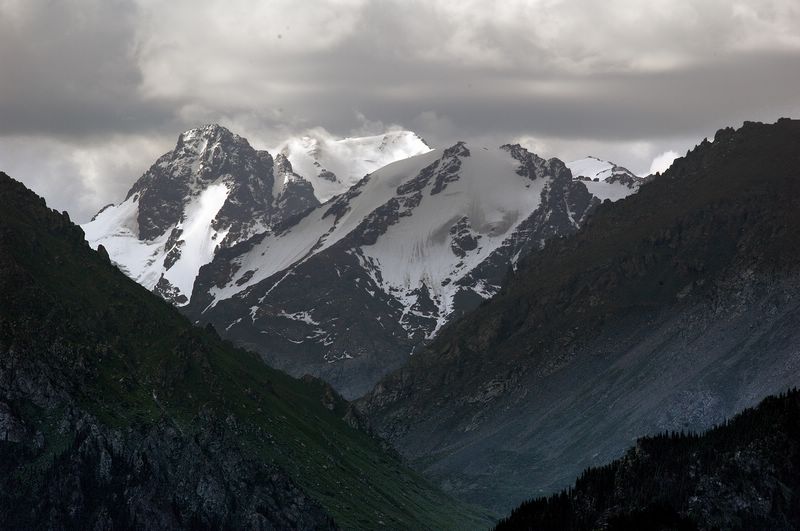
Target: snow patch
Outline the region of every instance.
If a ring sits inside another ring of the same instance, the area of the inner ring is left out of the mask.
[[[289,313],[282,311],[277,314],[280,317],[284,317],[291,320],[303,322],[307,324],[318,326],[320,323],[314,320],[313,319],[308,311],[302,311],[293,313]]]
[[[138,240],[138,196],[134,195],[119,205],[107,208],[100,213],[90,222],[82,226],[87,242],[95,249],[102,244],[113,261],[130,277],[148,289],[152,289],[160,278],[163,267],[164,245],[168,237],[168,233],[151,241]]]
[[[226,184],[221,182],[209,186],[187,205],[184,212],[184,221],[178,224],[177,228],[183,230],[180,238],[184,243],[180,249],[180,258],[164,273],[164,277],[185,295],[190,297],[195,279],[201,267],[212,260],[217,245],[226,237],[227,229],[218,233],[212,227],[212,222],[228,197],[230,190]]]

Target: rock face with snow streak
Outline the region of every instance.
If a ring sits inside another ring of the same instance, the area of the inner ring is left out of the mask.
[[[112,259],[131,277],[177,305],[185,305],[191,296],[194,280],[201,266],[210,262],[217,249],[233,245],[318,205],[311,184],[293,171],[290,162],[279,157],[276,162],[268,152],[256,150],[243,138],[218,125],[211,125],[187,131],[179,136],[175,149],[162,156],[131,188],[123,203],[103,209],[83,228],[92,246],[103,244]]]
[[[311,211],[297,223],[280,231],[260,235],[218,254],[212,263],[201,270],[188,311],[192,318],[213,323],[225,336],[260,352],[270,364],[295,374],[310,373],[326,379],[348,398],[363,394],[383,375],[402,364],[412,352],[450,321],[497,292],[505,275],[519,257],[541,247],[548,238],[576,231],[598,201],[559,159],[545,160],[517,145],[490,149],[459,144],[396,162],[370,174],[346,192]]]

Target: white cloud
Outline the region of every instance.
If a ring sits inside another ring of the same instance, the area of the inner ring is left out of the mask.
[[[483,0],[211,0],[200,2],[189,0],[0,0],[0,167],[59,195],[53,201],[84,214],[100,203],[118,199],[117,179],[133,182],[159,152],[170,149],[179,131],[205,123],[217,121],[248,138],[255,147],[269,147],[289,135],[320,126],[335,136],[370,133],[389,127],[413,128],[435,147],[462,139],[491,146],[523,137],[543,155],[566,159],[594,154],[644,174],[659,153],[688,146],[719,128],[746,120],[771,120],[800,111],[796,87],[800,82],[800,4],[795,0],[605,0],[510,0],[490,3]]]
[[[648,171],[649,174],[662,173],[666,171],[670,167],[674,160],[680,156],[677,152],[670,150],[657,155],[653,160]]]
[[[356,34],[365,0],[331,0],[323,2],[309,2],[305,10],[294,0],[273,0],[266,2],[244,0],[180,1],[164,2],[152,0],[138,0],[141,22],[138,28],[138,62],[144,77],[142,88],[145,95],[156,98],[191,98],[202,102],[227,98],[244,106],[262,102],[264,96],[286,94],[302,89],[296,71],[294,76],[286,75],[293,62],[311,55],[331,53],[342,41]]]
[[[341,91],[361,92],[367,82],[371,93],[395,98],[431,90],[431,82],[441,87],[455,72],[474,72],[474,83],[485,85],[497,80],[495,90],[519,90],[559,88],[562,92],[592,90],[590,75],[669,72],[751,50],[792,51],[800,50],[800,10],[789,1],[770,0],[757,4],[719,0],[652,0],[644,3],[627,0],[509,0],[489,6],[482,0],[388,0],[380,2],[361,0],[322,0],[305,3],[302,9],[292,0],[257,2],[245,0],[218,0],[206,2],[140,0],[136,55],[143,78],[141,89],[144,96],[206,105],[244,108],[267,105],[290,107],[292,103],[336,96]],[[404,86],[420,88],[405,92]],[[303,113],[299,105],[291,111]]]
[[[0,169],[16,179],[20,180],[35,192],[44,197],[51,208],[68,211],[76,222],[86,222],[105,204],[121,201],[135,178],[139,176],[162,154],[173,147],[176,138],[166,137],[130,136],[116,135],[85,146],[58,139],[44,139],[25,136],[2,138],[0,142]]]

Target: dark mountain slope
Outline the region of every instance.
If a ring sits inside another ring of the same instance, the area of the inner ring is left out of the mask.
[[[800,383],[800,121],[782,120],[773,125],[746,123],[740,130],[724,129],[675,162],[668,172],[641,187],[639,193],[614,204],[603,204],[577,236],[549,243],[543,251],[522,262],[499,294],[466,318],[445,329],[429,349],[414,356],[408,366],[383,380],[360,404],[380,431],[427,473],[460,496],[498,508],[509,508],[532,494],[554,492],[587,467],[614,459],[638,436],[670,429],[705,429],[764,397]]]
[[[620,459],[606,466],[587,470],[568,491],[524,503],[496,527],[497,531],[521,529],[553,530],[628,529],[754,529],[788,530],[800,528],[800,395],[796,390],[784,395],[768,398],[755,409],[745,411],[731,421],[702,435],[667,434],[642,439]]]
[[[266,367],[256,356],[223,343],[212,330],[195,329],[172,307],[129,279],[110,264],[104,250],[92,251],[84,241],[82,231],[20,184],[0,172],[0,468],[0,528],[190,528],[317,529],[334,527],[359,528],[475,527],[484,522],[425,483],[381,447],[382,443],[358,428],[357,414],[321,383],[299,381]]]

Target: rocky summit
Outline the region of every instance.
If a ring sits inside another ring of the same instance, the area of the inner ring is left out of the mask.
[[[192,293],[193,284],[200,267],[211,260],[216,250],[229,247],[309,209],[319,204],[310,183],[294,173],[289,162],[284,159],[275,160],[268,152],[253,149],[246,140],[215,124],[185,132],[179,136],[175,149],[165,154],[134,184],[121,204],[105,207],[83,229],[93,246],[103,245],[111,257],[131,278],[177,305],[187,305]]]

